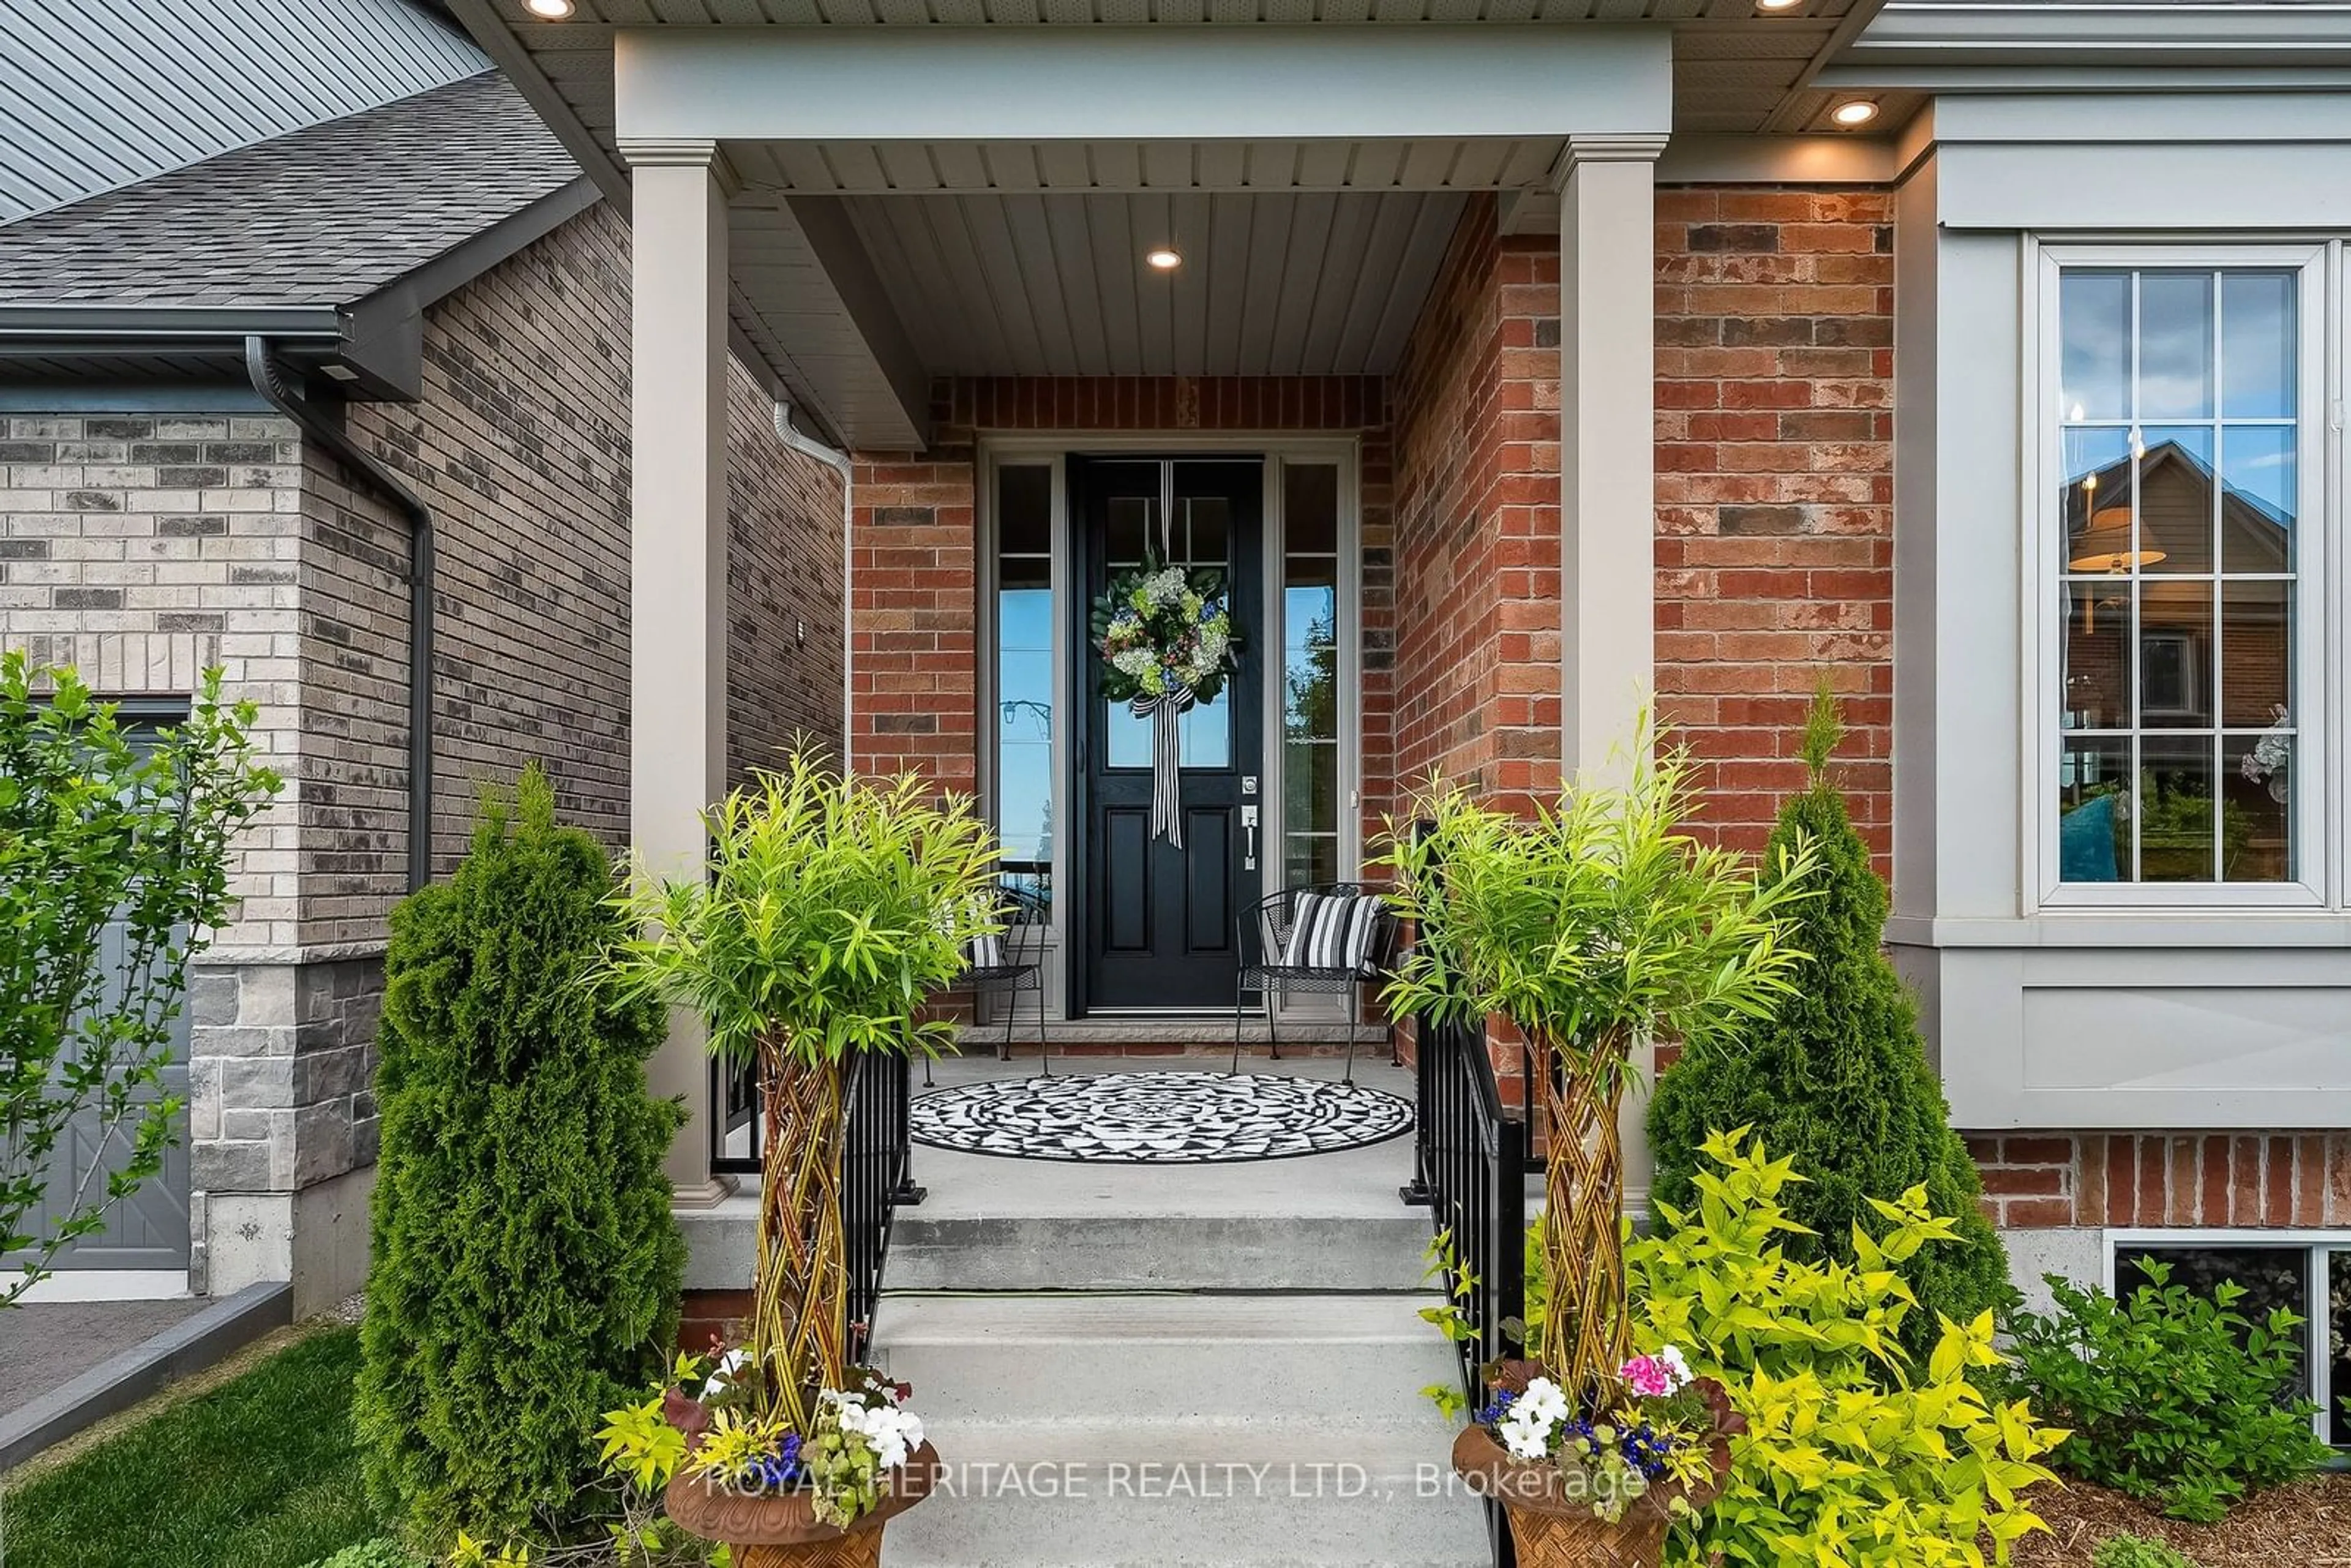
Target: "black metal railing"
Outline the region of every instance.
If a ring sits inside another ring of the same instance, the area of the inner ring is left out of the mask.
[[[1525,1311],[1526,1177],[1530,1143],[1525,1117],[1503,1106],[1483,1029],[1470,1024],[1441,1023],[1423,1016],[1416,1026],[1417,1096],[1415,1180],[1402,1192],[1406,1202],[1428,1204],[1436,1231],[1448,1238],[1451,1263],[1468,1266],[1472,1288],[1454,1300],[1470,1332],[1458,1345],[1462,1389],[1474,1410],[1488,1400],[1480,1369],[1493,1360],[1521,1353],[1515,1335]],[[1514,1568],[1515,1558],[1501,1507],[1487,1500],[1488,1528],[1495,1568]]]
[[[926,1194],[911,1179],[910,1065],[906,1056],[893,1052],[864,1051],[850,1058],[844,1100],[846,1116],[841,1197],[852,1357],[862,1360],[867,1350],[894,1216],[899,1207],[919,1204]]]
[[[712,1101],[718,1112],[711,1120],[711,1162],[714,1172],[757,1174],[760,1169],[764,1145],[763,1120],[756,1063],[747,1061],[739,1064],[714,1056],[710,1062]]]
[[[921,1203],[926,1193],[912,1180],[910,1119],[911,1075],[908,1059],[895,1052],[864,1051],[850,1057],[844,1091],[844,1153],[841,1191],[852,1357],[864,1355],[878,1297],[895,1210]],[[714,1118],[714,1170],[757,1175],[760,1171],[765,1145],[765,1122],[752,1069],[713,1061],[714,1097],[722,1113]]]

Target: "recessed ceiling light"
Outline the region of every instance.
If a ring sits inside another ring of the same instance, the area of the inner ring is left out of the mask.
[[[1832,113],[1832,119],[1840,125],[1852,126],[1862,125],[1875,119],[1878,112],[1878,104],[1870,100],[1853,100],[1838,106]]]
[[[1180,267],[1184,259],[1181,254],[1171,247],[1162,246],[1147,251],[1144,256],[1145,264],[1155,269],[1165,271]]]
[[[524,0],[525,8],[536,16],[549,20],[565,20],[572,16],[575,8],[574,0]]]
[[[1794,9],[1802,4],[1802,0],[1757,0],[1758,10],[1768,12],[1782,12]]]

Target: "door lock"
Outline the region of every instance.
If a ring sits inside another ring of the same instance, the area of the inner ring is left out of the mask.
[[[1257,834],[1259,819],[1259,808],[1255,805],[1245,805],[1240,808],[1240,821],[1246,835],[1244,871],[1257,870]]]

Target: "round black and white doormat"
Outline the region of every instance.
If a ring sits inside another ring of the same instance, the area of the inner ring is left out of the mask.
[[[927,1145],[984,1155],[1079,1162],[1154,1164],[1238,1162],[1316,1155],[1374,1144],[1404,1134],[1414,1123],[1409,1102],[1379,1091],[1315,1079],[1228,1074],[1207,1070],[1071,1074],[973,1083],[925,1093],[912,1102],[912,1136]]]

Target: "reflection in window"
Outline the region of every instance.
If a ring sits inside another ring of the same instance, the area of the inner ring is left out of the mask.
[[[2351,1448],[2351,1246],[2329,1253],[2327,1342],[2331,1362],[2330,1389],[2334,1396],[2328,1437],[2335,1446]]]
[[[2115,1262],[2115,1297],[2125,1301],[2152,1281],[2144,1266],[2147,1260],[2168,1269],[2168,1283],[2210,1300],[2220,1284],[2232,1283],[2243,1291],[2230,1310],[2265,1328],[2272,1313],[2282,1309],[2305,1321],[2287,1337],[2296,1351],[2297,1375],[2295,1385],[2279,1392],[2283,1398],[2308,1398],[2315,1325],[2311,1321],[2311,1275],[2325,1255],[2306,1246],[2228,1246],[2171,1247],[2117,1243]],[[2339,1333],[2340,1322],[2329,1326]]]
[[[2297,875],[2290,803],[2294,781],[2294,617],[2299,451],[2295,275],[2288,271],[2068,270],[2060,277],[2060,458],[2058,601],[2066,612],[2058,793],[2061,880],[2070,883],[2276,883]]]
[[[1000,467],[998,476],[996,601],[996,756],[995,824],[1006,862],[1050,863],[1052,852],[1053,603],[1050,549],[1050,468],[1042,465]]]
[[[2264,1327],[2272,1311],[2283,1308],[2305,1321],[2290,1336],[2298,1354],[2299,1372],[2293,1385],[2280,1391],[2282,1398],[2310,1399],[2321,1404],[2320,1432],[2336,1447],[2351,1447],[2351,1247],[2249,1242],[2240,1246],[2220,1241],[2197,1247],[2118,1241],[2114,1251],[2116,1297],[2125,1301],[2149,1281],[2141,1260],[2149,1259],[2169,1269],[2169,1283],[2208,1297],[2224,1281],[2244,1289],[2232,1310]]]
[[[1283,467],[1284,550],[1281,580],[1283,783],[1283,873],[1288,886],[1340,881],[1341,800],[1339,788],[1338,469],[1332,465],[1286,463]]]

